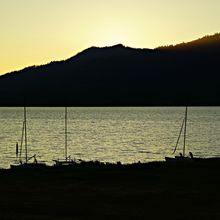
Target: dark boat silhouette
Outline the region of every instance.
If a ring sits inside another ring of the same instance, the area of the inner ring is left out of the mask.
[[[173,154],[176,152],[179,142],[183,129],[184,127],[184,134],[183,145],[183,149],[182,153],[179,153],[179,155],[174,157],[165,157],[165,160],[168,162],[177,162],[192,161],[196,158],[193,157],[193,155],[190,151],[189,154],[189,156],[186,156],[185,152],[186,150],[186,139],[187,125],[187,121],[188,107],[186,106],[185,112],[185,116],[183,120],[179,135],[177,141],[176,145],[174,149]]]
[[[67,123],[67,107],[65,107],[65,127],[64,125],[65,129],[65,154],[64,159],[57,159],[52,161],[55,162],[54,166],[66,166],[75,165],[79,163],[78,161],[74,159],[74,161],[69,154],[69,157],[68,154],[68,150],[67,141],[68,143],[67,136],[67,128],[68,130]]]
[[[21,139],[20,150],[18,148],[18,144],[16,144],[16,159],[15,163],[10,165],[11,169],[31,168],[42,168],[46,167],[46,163],[37,161],[37,157],[35,153],[34,155],[29,157],[28,154],[27,134],[27,127],[26,123],[27,119],[26,114],[26,107],[24,107],[24,118],[22,130],[22,135]],[[23,140],[24,138],[25,148],[25,157],[23,161],[22,157],[22,152]],[[33,162],[29,162],[32,160],[33,158]]]

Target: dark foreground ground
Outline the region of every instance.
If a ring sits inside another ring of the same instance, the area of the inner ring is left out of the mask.
[[[88,165],[72,168],[60,169],[48,168],[42,171],[27,170],[23,171],[0,170],[0,219],[65,219],[173,219],[220,219],[220,160],[213,160],[200,163],[184,164],[168,164],[160,162],[148,164],[124,166],[104,166]]]

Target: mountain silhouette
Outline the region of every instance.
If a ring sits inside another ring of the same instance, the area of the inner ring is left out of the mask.
[[[220,88],[219,84],[220,80],[219,68],[220,54],[220,34],[210,35],[197,40],[172,46],[159,47],[155,49],[136,49],[124,46],[120,44],[115,46],[102,48],[94,47],[89,48],[76,55],[64,61],[52,62],[46,65],[29,67],[19,71],[13,72],[0,76],[0,106],[23,106],[24,104],[28,106],[61,106],[65,105],[74,106],[158,106],[170,105],[172,106],[185,105],[196,105],[209,106],[220,105]]]

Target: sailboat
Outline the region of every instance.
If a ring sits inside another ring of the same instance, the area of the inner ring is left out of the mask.
[[[67,107],[65,107],[65,122],[64,126],[65,134],[65,138],[64,142],[65,148],[65,154],[64,159],[62,159],[52,160],[55,162],[55,166],[66,166],[73,165],[77,163],[75,160],[71,159],[71,156],[68,156],[68,148],[67,143],[68,145],[67,141],[68,143],[67,136],[67,128],[68,130],[67,123]]]
[[[30,157],[28,156],[28,152],[27,135],[27,126],[26,107],[24,107],[24,118],[22,130],[22,134],[21,141],[20,150],[19,152],[18,145],[17,143],[16,146],[16,159],[17,157],[16,163],[11,165],[11,169],[20,168],[41,168],[46,167],[46,164],[43,162],[38,162],[36,154]],[[22,150],[23,140],[25,144],[25,157],[23,162],[22,158]],[[33,159],[35,160],[33,162],[29,162]]]
[[[185,152],[186,148],[186,141],[187,125],[187,120],[188,108],[186,105],[185,112],[185,116],[183,120],[179,135],[177,141],[176,145],[174,149],[173,154],[176,152],[179,142],[183,129],[184,127],[183,145],[183,149],[182,154],[181,152],[178,156],[172,157],[165,157],[165,159],[167,162],[171,162],[186,161],[191,161],[195,158],[193,158],[193,154],[190,152],[189,151],[189,156],[186,156]]]

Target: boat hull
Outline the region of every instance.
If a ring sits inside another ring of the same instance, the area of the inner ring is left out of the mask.
[[[45,163],[24,163],[22,164],[15,164],[10,166],[10,168],[15,170],[16,169],[42,169],[47,167]]]
[[[187,157],[183,157],[182,155],[182,157],[178,156],[174,157],[165,157],[166,162],[178,162],[176,163],[181,162],[190,162],[194,161],[194,158]]]
[[[55,162],[54,166],[73,166],[77,164],[79,164],[73,160],[66,160],[68,161],[64,160],[63,161],[61,160],[52,160]]]

